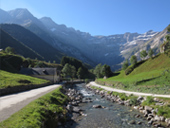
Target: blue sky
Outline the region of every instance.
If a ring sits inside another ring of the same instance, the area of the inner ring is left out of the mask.
[[[64,24],[69,27],[72,27],[76,29],[84,32],[88,32],[92,35],[105,35],[122,34],[126,32],[134,32],[143,33],[149,30],[162,31],[170,22],[170,0],[0,0],[0,8],[6,11],[15,9],[16,8],[26,8],[36,17],[40,18],[45,16],[50,17],[58,24]]]

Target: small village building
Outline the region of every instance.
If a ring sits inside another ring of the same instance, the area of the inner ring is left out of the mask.
[[[56,83],[60,82],[60,71],[57,70],[57,68],[21,68],[20,72],[21,74],[30,75],[30,76],[44,79],[49,80],[54,83]]]

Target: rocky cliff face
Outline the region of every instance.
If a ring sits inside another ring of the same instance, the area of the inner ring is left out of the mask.
[[[12,20],[10,20],[10,23],[16,23],[26,27],[28,29],[36,34],[57,49],[71,56],[81,60],[84,62],[94,65],[99,63],[111,65],[112,69],[116,69],[120,68],[120,63],[125,59],[131,58],[130,57],[134,54],[138,56],[138,59],[140,59],[139,56],[140,51],[145,49],[148,50],[151,48],[154,48],[155,52],[158,53],[160,44],[162,44],[167,31],[165,30],[161,32],[155,32],[151,30],[143,34],[135,33],[129,33],[113,35],[105,36],[92,36],[88,33],[79,31],[80,30],[76,30],[73,28],[68,28],[68,27],[64,25],[60,25],[54,22],[51,18],[45,17],[44,17],[40,19],[35,18],[32,14],[27,11],[29,10],[15,9],[17,10],[10,11],[6,13],[12,17]],[[9,21],[7,20],[5,21],[1,21],[1,23],[8,23]],[[36,25],[37,29],[33,29]],[[3,17],[5,12],[6,11],[3,11]],[[34,24],[34,27],[29,27]]]

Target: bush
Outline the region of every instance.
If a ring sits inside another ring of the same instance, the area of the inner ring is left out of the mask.
[[[130,105],[139,105],[139,101],[138,103],[137,98],[136,96],[130,96],[129,99],[130,97],[130,102],[129,100]]]
[[[128,75],[134,70],[134,67],[129,67],[125,70],[125,74]]]
[[[157,115],[162,116],[164,116],[166,118],[170,118],[170,106],[168,105],[164,105],[166,106],[162,106],[158,108],[158,110]]]
[[[85,83],[87,84],[91,81],[89,79],[85,79]]]
[[[144,106],[149,105],[147,106],[152,105],[156,102],[153,100],[153,97],[149,96],[147,98],[142,104]]]
[[[121,100],[128,100],[128,95],[127,97],[125,93],[119,93],[119,96]]]

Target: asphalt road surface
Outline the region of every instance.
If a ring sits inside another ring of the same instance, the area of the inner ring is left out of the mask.
[[[32,101],[48,93],[62,85],[56,84],[54,85],[50,85],[48,86],[35,89],[34,89],[27,91],[19,93],[17,93],[13,94],[0,97],[0,122],[8,118],[13,114],[21,109]]]

